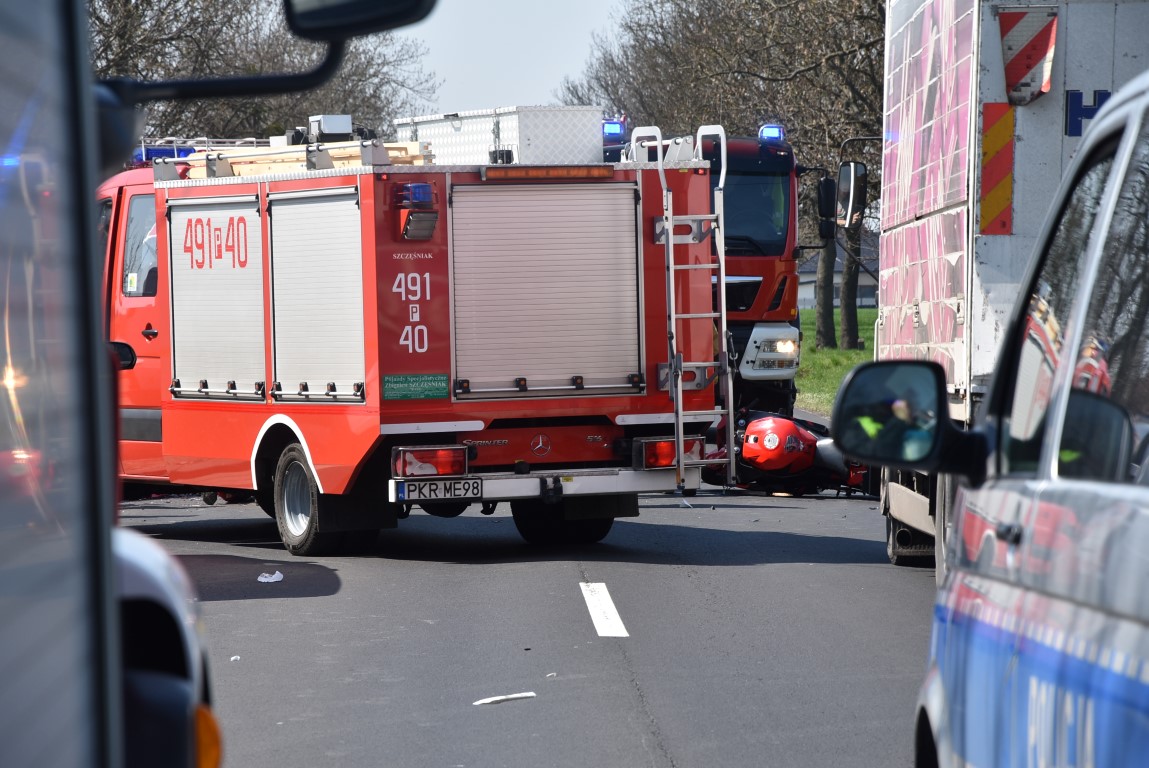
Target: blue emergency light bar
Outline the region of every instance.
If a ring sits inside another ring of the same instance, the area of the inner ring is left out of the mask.
[[[415,209],[424,209],[433,207],[433,189],[431,183],[405,183],[397,185],[394,192],[396,205],[402,208]]]
[[[135,148],[132,155],[133,163],[145,163],[157,158],[180,158],[189,156],[195,152],[197,148],[190,146],[160,145],[144,145]]]
[[[625,131],[625,127],[623,122],[618,120],[604,120],[602,129],[604,137],[611,138],[615,138],[623,136]]]
[[[760,141],[781,141],[784,137],[784,131],[781,125],[766,124],[760,127],[758,135]]]

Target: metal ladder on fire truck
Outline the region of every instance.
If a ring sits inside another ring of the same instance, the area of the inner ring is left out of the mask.
[[[735,484],[735,469],[731,338],[728,332],[725,302],[726,273],[723,219],[723,202],[727,149],[725,132],[721,125],[700,126],[694,137],[663,138],[658,127],[639,127],[633,131],[627,161],[648,159],[649,151],[654,148],[663,197],[663,220],[654,222],[656,239],[665,245],[667,278],[667,321],[669,390],[674,410],[677,484],[679,492],[684,491],[686,467],[725,465],[726,486]],[[667,185],[664,162],[676,160],[702,160],[703,137],[712,137],[718,145],[721,167],[718,186],[713,189],[713,212],[702,214],[675,214],[672,191]],[[684,426],[686,421],[702,418],[725,419],[725,459],[707,460],[702,457],[686,457],[684,449]],[[684,313],[677,311],[676,300],[679,274],[690,270],[709,270],[715,273],[716,285],[713,311],[700,313]],[[714,360],[686,361],[678,347],[679,323],[710,321],[717,330],[717,347]],[[722,404],[711,411],[685,411],[683,405],[683,380],[685,372],[693,372],[698,388],[708,386],[716,380]],[[704,263],[682,263],[676,258],[675,245],[703,242],[707,236],[714,236],[716,258]],[[689,232],[678,232],[688,226]]]

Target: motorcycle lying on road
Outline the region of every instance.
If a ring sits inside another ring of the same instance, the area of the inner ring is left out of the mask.
[[[834,490],[848,494],[871,492],[870,470],[865,466],[846,459],[830,437],[828,428],[815,422],[798,418],[787,418],[774,413],[743,408],[734,413],[734,449],[736,456],[736,488],[748,490],[799,496]],[[727,424],[724,418],[716,427],[716,442],[719,448],[706,454],[707,459],[726,460],[726,434]],[[724,464],[716,464],[702,469],[702,479],[709,484],[726,485]]]

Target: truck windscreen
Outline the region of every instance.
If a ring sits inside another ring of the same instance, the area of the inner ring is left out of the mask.
[[[786,174],[770,173],[744,173],[729,171],[726,177],[724,204],[726,250],[728,254],[733,253],[760,255],[780,255],[784,253],[788,234],[789,210],[789,178]],[[717,184],[718,175],[711,176]]]

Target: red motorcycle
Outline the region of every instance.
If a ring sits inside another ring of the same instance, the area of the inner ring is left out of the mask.
[[[798,496],[829,490],[844,491],[848,494],[868,492],[867,467],[846,459],[829,436],[829,428],[814,422],[797,418],[789,419],[773,413],[743,409],[734,414],[734,449],[736,456],[736,487],[749,490],[785,493]],[[706,459],[726,459],[726,419],[717,426],[716,434],[718,449],[707,454]],[[702,477],[705,482],[717,485],[726,485],[725,469],[720,463],[703,469]]]

